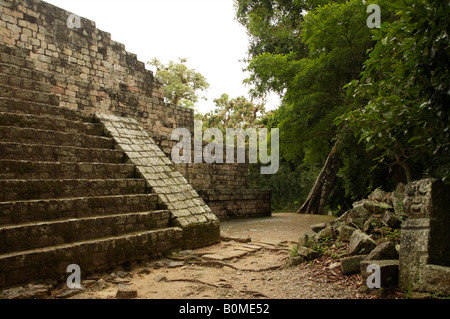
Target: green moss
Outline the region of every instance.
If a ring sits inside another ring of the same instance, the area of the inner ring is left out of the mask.
[[[29,162],[27,163],[19,163],[16,167],[14,171],[18,176],[21,176],[30,173],[34,170],[35,166],[35,163]]]

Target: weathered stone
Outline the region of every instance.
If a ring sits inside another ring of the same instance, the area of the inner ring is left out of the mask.
[[[154,277],[154,281],[159,282],[168,280],[167,279],[167,277],[166,276],[162,274],[159,274]]]
[[[315,233],[319,233],[319,232],[327,227],[326,224],[327,223],[318,223],[320,224],[315,224],[311,226],[311,228]]]
[[[362,231],[357,230],[355,231],[354,231],[350,238],[349,251],[350,255],[365,254],[369,254],[376,246],[376,244],[374,240]]]
[[[378,188],[377,187],[368,197],[369,201],[370,200],[382,202],[387,202],[389,198],[389,193],[386,192]]]
[[[391,210],[392,212],[393,208],[391,204],[370,200],[365,200],[367,199],[360,201],[356,207],[360,207],[361,206],[367,210],[370,214],[381,214],[385,212],[387,210]]]
[[[300,256],[306,260],[312,260],[318,257],[319,255],[319,253],[312,249],[303,246],[299,247],[297,252],[299,257]]]
[[[366,221],[365,219],[360,217],[361,218],[352,218],[350,223],[348,225],[354,226],[355,227],[361,230],[363,229]]]
[[[399,272],[399,260],[362,260],[360,264],[361,268],[360,270],[361,272],[363,285],[367,283],[367,279],[372,273],[367,272],[369,265],[377,265],[380,269],[380,283],[381,287],[386,287],[395,286],[398,284]]]
[[[0,292],[0,299],[39,299],[47,297],[50,293],[51,285],[31,284],[27,284],[29,285],[18,287],[11,288]]]
[[[119,271],[116,272],[116,275],[121,278],[127,277],[131,275],[129,272],[127,272],[119,270]]]
[[[391,241],[387,241],[389,242],[382,243],[372,250],[367,257],[367,260],[395,260],[399,258],[399,255],[396,249],[395,244]]]
[[[99,291],[105,289],[109,286],[107,282],[102,278],[98,280],[92,288],[93,291]]]
[[[305,260],[302,256],[292,256],[294,257],[290,257],[288,263],[291,266],[296,266],[306,261]]]
[[[317,233],[316,238],[319,241],[327,241],[336,237],[336,233],[334,228],[335,227],[329,226]]]
[[[342,241],[349,241],[351,236],[356,229],[356,228],[348,226],[341,226],[337,228],[337,232],[339,237]]]
[[[67,299],[79,294],[83,293],[87,290],[83,289],[68,289],[64,291],[56,296],[56,298],[61,299]]]
[[[422,273],[422,277],[420,279],[420,286],[425,290],[429,291],[440,292],[446,295],[450,295],[450,267],[435,265],[428,264],[424,268]]]
[[[394,214],[388,211],[386,211],[383,215],[381,222],[387,226],[393,228],[400,228],[402,221]]]
[[[402,192],[398,191],[394,191],[391,193],[392,205],[393,205],[394,213],[398,216],[405,216],[406,214],[403,202],[405,198],[405,194]]]
[[[369,233],[373,231],[375,229],[381,227],[383,225],[379,218],[374,217],[370,217],[364,224],[363,230],[365,231],[363,232]]]
[[[371,215],[368,210],[361,205],[359,205],[349,211],[348,212],[346,218],[346,224],[349,226],[358,227],[356,228],[362,229],[364,224],[371,216]]]
[[[299,235],[297,243],[300,248],[302,246],[309,247],[315,242],[317,235],[315,232],[306,232]]]
[[[340,218],[335,219],[330,221],[330,226],[334,227],[336,229],[339,227],[347,225],[346,224],[346,222]],[[341,217],[344,216],[343,214]]]
[[[173,268],[180,267],[184,266],[184,262],[178,261],[174,261],[170,262],[167,266],[169,268]]]
[[[368,255],[355,255],[357,256],[352,256],[341,259],[340,264],[341,270],[343,274],[347,275],[360,272],[361,267],[360,266],[361,261]]]
[[[164,85],[134,55],[126,51],[123,45],[112,40],[108,34],[96,29],[93,21],[83,19],[83,28],[67,35],[62,28],[55,31],[54,26],[66,26],[67,11],[49,4],[31,0],[15,6],[3,1],[0,22],[3,43],[0,46],[2,68],[0,76],[1,90],[1,112],[23,114],[14,124],[10,118],[0,124],[1,143],[0,148],[1,159],[38,162],[41,169],[27,171],[25,176],[1,176],[0,180],[34,179],[42,182],[15,182],[14,188],[10,182],[0,182],[0,187],[15,190],[0,196],[0,201],[9,201],[9,208],[0,211],[21,211],[25,214],[5,214],[2,224],[15,224],[41,222],[89,215],[94,211],[97,215],[105,216],[117,209],[113,214],[129,213],[128,206],[134,212],[150,212],[157,207],[138,208],[116,198],[91,201],[84,206],[85,196],[99,197],[101,192],[108,192],[103,196],[114,197],[138,191],[131,185],[111,185],[107,179],[116,179],[118,175],[132,179],[141,174],[147,183],[140,186],[143,193],[150,190],[165,196],[158,201],[159,206],[169,203],[165,209],[170,209],[172,225],[183,227],[181,243],[185,249],[219,242],[219,219],[198,195],[197,190],[206,189],[214,195],[226,197],[210,201],[213,211],[228,216],[270,216],[270,191],[248,190],[248,165],[231,163],[212,165],[194,165],[183,163],[177,167],[168,158],[176,142],[171,140],[172,130],[182,127],[194,132],[194,110],[164,103]],[[60,247],[80,241],[109,238],[110,234],[83,238],[85,229],[92,233],[91,229],[73,221],[71,225],[61,225],[65,233],[40,236],[39,247],[0,247],[0,253],[17,252],[46,247]],[[106,259],[102,251],[98,252],[103,265],[96,260],[91,270],[146,257],[131,255],[146,248],[142,248]],[[131,167],[131,176],[116,168],[79,164],[76,170],[65,173],[65,168],[73,169],[68,163],[80,162],[121,164],[126,161],[133,162],[136,166],[145,167],[145,171]],[[103,222],[104,227],[91,227],[98,231],[116,232],[116,225],[122,228],[118,234],[128,227],[116,219]],[[41,267],[27,263],[35,257],[26,256],[23,262],[37,274],[48,268],[51,276],[58,277],[62,274],[54,271],[57,266]],[[94,113],[106,113],[105,122],[118,120],[113,115],[119,115],[120,125],[94,123]],[[155,254],[177,245],[161,240],[159,246],[151,249]],[[49,192],[41,192],[35,198],[23,193],[39,187],[39,192],[50,186]],[[15,279],[7,274],[0,280],[0,285],[13,284]],[[10,260],[3,262],[0,257],[0,269],[14,269]],[[24,200],[36,200],[44,198],[56,200],[30,204]],[[29,163],[11,164],[26,169]],[[72,201],[68,197],[77,197],[69,207],[61,207]],[[153,223],[137,222],[133,225],[147,226]],[[12,207],[15,200],[23,201],[18,207]],[[81,179],[95,179],[99,181],[84,183]],[[80,255],[80,260],[91,260],[89,256]],[[75,180],[80,183],[76,189],[71,189]],[[135,228],[127,230],[131,233],[144,230]],[[25,245],[33,245],[34,238],[30,238]],[[54,185],[53,178],[64,181]],[[163,224],[155,223],[156,228],[164,228]],[[56,252],[53,261],[61,257]],[[18,220],[8,220],[14,215]],[[168,199],[172,194],[177,200]],[[0,174],[6,171],[0,166]],[[63,197],[65,203],[57,202]],[[132,220],[136,215],[126,217]]]
[[[119,299],[132,299],[137,297],[137,290],[130,287],[126,285],[121,284],[118,286],[118,290],[116,294],[116,298]]]
[[[328,267],[328,269],[332,270],[333,269],[340,267],[341,263],[339,262],[333,262],[335,263],[331,263]]]

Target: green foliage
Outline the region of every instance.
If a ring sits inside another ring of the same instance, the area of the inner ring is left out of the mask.
[[[377,159],[379,163],[389,163],[403,166],[409,179],[422,176],[426,174],[445,179],[450,178],[450,167],[448,161],[450,157],[449,133],[450,127],[449,99],[450,89],[450,76],[448,68],[449,54],[449,41],[448,36],[450,8],[446,2],[431,0],[413,0],[408,2],[398,1],[391,4],[396,13],[396,20],[391,23],[383,23],[381,29],[373,32],[376,44],[370,54],[360,79],[352,81],[347,87],[354,102],[351,109],[336,123],[352,128],[366,144],[368,150],[378,149],[383,152]],[[417,174],[411,166],[416,167]]]
[[[397,182],[430,176],[446,179],[450,178],[450,149],[449,145],[450,117],[449,111],[450,77],[448,70],[449,52],[449,7],[447,2],[435,0],[366,1],[250,0],[235,0],[237,20],[246,27],[250,38],[247,70],[250,75],[245,83],[252,85],[251,94],[260,97],[272,91],[282,96],[282,105],[275,111],[262,118],[260,123],[268,127],[280,127],[280,168],[278,174],[263,177],[251,174],[253,185],[272,189],[274,207],[294,207],[306,197],[336,138],[340,137],[339,152],[342,163],[328,202],[330,206],[347,205],[354,199],[365,197],[373,188],[393,189]],[[377,3],[381,8],[383,22],[380,29],[369,29],[366,24],[367,15],[366,8],[369,3]]]
[[[263,96],[271,90],[283,97],[282,104],[270,117],[266,123],[275,123],[280,130],[280,151],[281,155],[279,172],[273,176],[260,177],[252,175],[255,186],[271,186],[275,207],[298,207],[307,196],[316,176],[321,169],[339,131],[333,123],[335,118],[345,113],[349,102],[342,87],[360,74],[369,49],[373,46],[371,31],[366,25],[367,14],[366,9],[367,5],[358,0],[348,1],[273,1],[256,0],[252,1],[238,0],[237,5],[237,19],[246,27],[251,38],[247,70],[251,74],[245,82],[253,86],[251,93],[257,96]],[[367,190],[369,182],[365,157],[360,158],[361,153],[365,153],[364,148],[352,149],[355,144],[353,140],[346,148],[349,157],[340,173],[344,183],[338,183],[340,189],[334,190],[334,197],[336,201],[349,197],[355,198]],[[358,159],[357,167],[352,166],[351,159]],[[352,182],[357,177],[356,184]]]
[[[294,257],[298,256],[298,244],[294,244],[289,251],[291,257]]]
[[[179,58],[180,62],[178,63],[171,61],[166,65],[162,64],[158,59],[155,58],[147,63],[150,65],[155,66],[157,70],[156,74],[156,78],[160,80],[164,85],[164,96],[167,103],[186,107],[193,108],[196,102],[198,102],[199,96],[197,92],[206,90],[209,86],[209,84],[204,76],[197,72],[193,69],[189,69],[186,65],[187,60]]]
[[[284,158],[280,158],[280,165],[277,173],[272,175],[261,175],[259,165],[253,164],[249,166],[250,174],[250,182],[249,187],[256,189],[267,189],[272,190],[271,206],[273,210],[278,211],[295,212],[302,204],[301,198],[306,198],[320,169],[319,167],[316,170],[297,165],[292,162],[287,162]]]
[[[203,120],[203,128],[219,128],[224,134],[226,128],[240,128],[244,129],[249,128],[255,128],[260,126],[259,120],[265,113],[265,107],[261,104],[256,104],[248,100],[242,96],[230,99],[228,94],[224,94],[219,98],[214,100],[216,106],[214,110],[204,115],[200,114],[195,115],[196,119]]]

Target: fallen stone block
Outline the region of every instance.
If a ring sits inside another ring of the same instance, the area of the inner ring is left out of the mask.
[[[375,217],[371,217],[364,223],[364,227],[363,228],[364,232],[369,233],[373,231],[373,230],[382,226],[383,225],[381,221],[377,218]]]
[[[129,299],[136,298],[137,296],[137,290],[130,287],[129,286],[120,284],[118,287],[118,290],[116,294],[116,298],[119,299]]]
[[[381,288],[385,287],[394,286],[398,285],[399,269],[399,260],[362,260],[360,264],[361,270],[362,280],[363,284],[367,284],[367,280],[369,276],[373,274],[374,271],[367,271],[370,265],[377,265],[379,268],[380,281],[379,282]],[[375,283],[375,279],[373,279],[371,283]]]
[[[330,226],[322,230],[317,234],[317,240],[328,240],[336,237],[336,233],[335,232],[334,227]]]
[[[355,230],[357,231],[354,231],[350,238],[349,251],[350,255],[367,254],[368,254],[377,246],[374,240],[369,236],[363,232],[359,230]]]
[[[356,204],[356,207],[361,206],[366,209],[369,213],[374,214],[381,214],[385,212],[387,210],[393,210],[393,206],[387,203],[386,203],[365,199],[360,201],[352,204],[355,206]]]
[[[306,232],[299,235],[298,240],[298,246],[301,247],[301,246],[310,247],[311,244],[315,242],[316,236],[317,234],[311,231],[310,232]]]
[[[351,236],[356,229],[357,228],[355,228],[348,226],[341,226],[337,228],[337,231],[338,235],[342,241],[349,241]]]
[[[399,255],[394,243],[391,241],[380,244],[370,252],[367,258],[367,260],[395,260],[399,258]]]
[[[342,273],[346,275],[352,274],[360,272],[361,267],[360,266],[361,261],[365,259],[364,258],[368,255],[356,255],[358,256],[354,256],[343,258],[341,261],[340,265]]]
[[[298,248],[298,256],[300,256],[306,260],[311,260],[317,258],[319,255],[319,253],[312,249],[305,247],[304,248],[303,246]]]
[[[322,230],[326,228],[326,223],[318,223],[320,224],[315,224],[311,226],[311,228],[315,233],[319,233]]]
[[[401,225],[402,221],[394,214],[388,211],[386,211],[383,215],[381,222],[387,226],[393,228],[399,228]]]
[[[389,193],[377,188],[368,196],[368,199],[371,200],[382,202],[387,202],[389,199]]]

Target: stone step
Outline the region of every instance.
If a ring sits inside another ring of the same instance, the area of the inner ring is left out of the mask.
[[[0,286],[10,286],[38,279],[52,279],[66,281],[70,273],[67,273],[67,267],[73,263],[80,267],[82,279],[89,274],[108,270],[122,264],[161,257],[169,252],[181,248],[181,240],[183,232],[181,228],[172,227],[138,232],[119,236],[73,243],[21,252],[0,255]]]
[[[48,92],[41,91],[29,90],[2,84],[0,84],[0,92],[2,92],[2,97],[12,99],[19,99],[17,100],[36,102],[46,104],[55,105],[59,105],[59,98],[55,95]]]
[[[15,179],[11,180],[0,180],[0,201],[13,201],[43,199],[62,198],[96,196],[108,196],[126,194],[137,194],[146,193],[146,181],[143,179],[98,179],[94,180],[78,179],[52,180],[20,180]]]
[[[26,144],[53,145],[68,146],[87,148],[95,148],[114,149],[114,140],[108,137],[61,132],[48,130],[43,130],[10,126],[0,126],[0,140],[3,142],[16,142]]]
[[[0,160],[0,179],[112,179],[133,178],[137,177],[134,165],[130,164],[93,163],[59,162],[41,162],[9,160]]]
[[[169,227],[170,219],[170,212],[166,210],[143,212],[90,217],[75,219],[52,221],[0,227],[0,254],[4,254],[19,251],[23,251],[52,246],[67,244],[81,241],[120,235],[132,232],[149,230],[159,228]]]
[[[52,84],[44,82],[33,80],[34,77],[32,73],[30,77],[23,77],[19,76],[24,72],[22,71],[16,70],[16,68],[10,66],[6,67],[0,63],[0,84],[7,86],[20,88],[21,89],[50,93],[52,88]],[[2,72],[4,69],[5,73]]]
[[[0,44],[0,52],[15,56],[23,58],[25,58],[28,56],[29,52],[30,51],[24,48],[14,47],[13,47],[2,44]]]
[[[74,110],[59,106],[59,99],[56,99],[54,104],[49,104],[41,103],[34,101],[24,101],[19,99],[0,97],[0,112],[6,112],[20,114],[29,114],[41,116],[48,116],[67,119],[65,120],[88,122],[93,122],[94,114],[89,114],[76,110]]]
[[[10,126],[43,130],[59,131],[60,132],[81,134],[90,135],[105,136],[103,125],[99,123],[88,123],[84,122],[67,120],[63,118],[54,117],[45,115],[21,114],[5,112],[0,112],[0,126]]]
[[[34,70],[33,66],[31,61],[27,61],[24,59],[16,56],[12,56],[4,53],[0,53],[1,56],[0,61],[1,61],[0,66],[0,73],[8,76],[12,76],[37,82],[44,83],[45,79],[44,74],[41,72]],[[3,58],[4,58],[10,61],[3,60]]]
[[[0,225],[11,225],[32,222],[38,222],[64,219],[100,216],[138,212],[154,211],[159,209],[157,194],[130,194],[128,195],[85,197],[58,199],[50,199],[19,201],[0,202]]]
[[[69,146],[46,145],[17,143],[13,142],[0,142],[0,159],[19,160],[44,161],[69,162],[86,162],[109,163],[125,163],[125,158],[123,152],[110,149],[90,148],[85,148]]]

